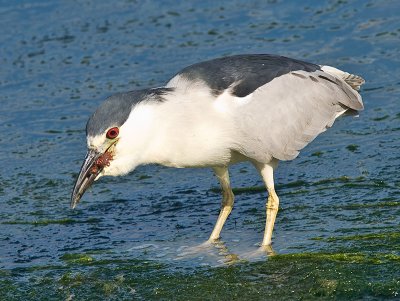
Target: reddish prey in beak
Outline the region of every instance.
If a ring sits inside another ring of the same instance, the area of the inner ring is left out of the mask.
[[[106,166],[109,166],[113,156],[111,151],[109,151],[110,147],[106,152],[100,153],[95,150],[91,149],[87,152],[86,156],[73,190],[71,198],[71,208],[75,208],[78,203],[85,192],[91,185]]]
[[[89,149],[86,155],[85,160],[82,166],[78,177],[74,186],[71,198],[71,208],[75,208],[78,203],[85,192],[98,177],[105,167],[109,166],[113,158],[113,151],[118,139],[119,130],[116,126],[107,131],[106,137],[111,143],[108,147],[104,153],[98,151],[94,149]]]

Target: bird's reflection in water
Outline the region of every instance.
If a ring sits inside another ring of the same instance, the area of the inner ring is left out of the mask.
[[[242,261],[238,254],[233,254],[235,253],[230,252],[226,245],[226,243],[219,239],[213,242],[212,241],[212,245],[218,250],[218,254],[222,257],[224,257],[219,260],[220,263],[227,264],[234,264],[239,262]]]
[[[225,242],[219,239],[215,241],[207,241],[196,246],[190,247],[182,247],[178,250],[178,254],[176,260],[187,259],[193,257],[217,257],[217,262],[224,265],[229,265],[241,262],[261,260],[266,259],[267,257],[276,255],[276,253],[271,246],[262,246],[255,250],[247,253],[239,254],[230,251]]]
[[[255,250],[248,252],[245,253],[241,255],[242,258],[247,261],[255,261],[265,259],[269,257],[277,255],[277,254],[274,250],[271,245],[267,245],[269,246],[261,246]]]
[[[193,257],[212,257],[216,258],[218,263],[223,264],[232,264],[240,261],[239,255],[230,252],[226,245],[222,240],[219,239],[215,241],[206,241],[198,245],[190,247],[181,247],[178,251],[179,253],[176,259],[177,260],[185,259]]]

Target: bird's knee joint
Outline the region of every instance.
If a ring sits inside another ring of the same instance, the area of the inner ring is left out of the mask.
[[[224,207],[228,206],[232,207],[234,202],[234,195],[232,194],[224,194],[222,203],[222,207]]]
[[[280,206],[271,205],[267,205],[266,208],[269,212],[271,210],[274,211],[278,211],[279,207]]]
[[[271,197],[268,200],[267,204],[266,202],[266,209],[269,210],[278,211],[279,207],[279,200],[275,199]]]
[[[268,205],[275,206],[275,205],[278,206],[279,204],[279,198],[274,191],[272,194],[270,191],[268,198]]]

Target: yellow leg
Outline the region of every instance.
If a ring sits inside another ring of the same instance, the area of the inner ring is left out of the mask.
[[[215,241],[220,237],[220,233],[223,227],[225,222],[232,210],[234,201],[234,196],[230,186],[229,175],[227,167],[219,167],[214,169],[215,173],[220,182],[222,190],[223,198],[221,206],[221,210],[216,224],[210,236],[209,241]]]
[[[264,236],[262,244],[262,246],[267,246],[271,245],[272,239],[272,235],[276,217],[278,211],[279,203],[279,199],[273,188],[272,189],[268,189],[269,195],[268,200],[266,206],[266,220]]]
[[[276,168],[278,164],[278,160],[275,159],[267,164],[255,163],[254,164],[260,173],[264,181],[267,188],[269,194],[266,206],[266,220],[264,236],[262,243],[262,246],[267,246],[271,245],[272,239],[272,235],[275,221],[279,206],[279,199],[275,191],[274,186],[273,172],[275,168]]]

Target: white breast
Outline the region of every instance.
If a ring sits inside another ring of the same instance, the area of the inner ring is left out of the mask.
[[[225,165],[229,162],[235,134],[228,107],[222,102],[216,102],[214,97],[201,89],[194,91],[180,91],[166,96],[165,102],[153,104],[139,104],[130,117],[134,119],[141,114],[141,106],[151,107],[151,117],[145,122],[146,126],[141,123],[132,123],[131,131],[136,133],[136,139],[144,141],[142,143],[136,142],[142,153],[141,164],[154,163],[175,167],[196,167]]]

